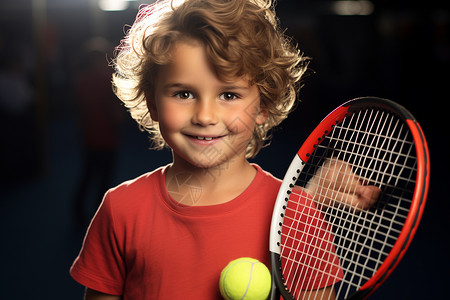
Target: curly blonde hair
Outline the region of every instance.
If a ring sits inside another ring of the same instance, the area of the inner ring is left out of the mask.
[[[113,84],[116,95],[122,100],[142,130],[150,132],[156,150],[167,146],[159,130],[159,123],[151,119],[148,106],[152,105],[155,81],[159,67],[171,63],[171,50],[176,42],[192,39],[199,41],[205,46],[207,56],[219,78],[225,80],[245,76],[251,79],[251,84],[256,84],[261,95],[261,107],[268,111],[268,120],[262,125],[256,127],[247,148],[246,157],[250,158],[256,155],[270,137],[269,130],[280,124],[294,107],[300,80],[308,65],[308,61],[284,34],[281,29],[273,7],[273,3],[269,0],[187,0],[178,5],[175,0],[163,0],[140,9],[135,22],[116,51],[114,63],[116,72],[113,77]]]

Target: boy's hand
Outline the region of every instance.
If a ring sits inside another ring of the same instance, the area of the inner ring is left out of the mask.
[[[341,160],[335,159],[329,159],[318,169],[305,188],[306,192],[313,196],[314,201],[320,206],[332,206],[339,207],[343,205],[348,208],[357,212],[371,207],[377,200],[381,192],[379,188],[373,185],[362,185],[364,184],[352,170],[349,164]]]

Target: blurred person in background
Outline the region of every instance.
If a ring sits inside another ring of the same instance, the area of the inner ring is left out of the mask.
[[[74,209],[75,218],[79,225],[86,225],[91,216],[88,211],[90,206],[87,200],[92,183],[95,190],[94,199],[99,202],[94,203],[93,208],[99,205],[103,195],[110,186],[114,169],[119,136],[119,126],[122,120],[120,102],[113,93],[111,82],[112,70],[108,65],[107,53],[111,48],[109,42],[102,38],[91,38],[84,46],[81,69],[75,84],[75,97],[79,112],[79,120],[83,158],[83,165],[82,174],[75,194]]]

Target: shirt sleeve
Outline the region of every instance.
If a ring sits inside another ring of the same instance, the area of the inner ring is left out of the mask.
[[[107,192],[102,203],[96,213],[89,227],[83,242],[82,248],[78,256],[75,260],[70,270],[71,276],[79,283],[89,288],[105,293],[115,295],[121,295],[123,291],[125,272],[125,265],[120,244],[120,240],[115,229],[114,218],[110,196]]]

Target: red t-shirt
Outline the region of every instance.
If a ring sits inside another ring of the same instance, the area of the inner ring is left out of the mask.
[[[257,174],[250,186],[238,197],[224,204],[208,206],[181,206],[170,197],[165,184],[165,168],[161,168],[124,183],[108,191],[87,232],[82,248],[71,269],[71,276],[84,286],[109,294],[122,295],[124,299],[221,299],[218,284],[221,270],[232,260],[241,257],[253,257],[270,266],[268,245],[270,223],[274,203],[281,182],[255,165]]]

